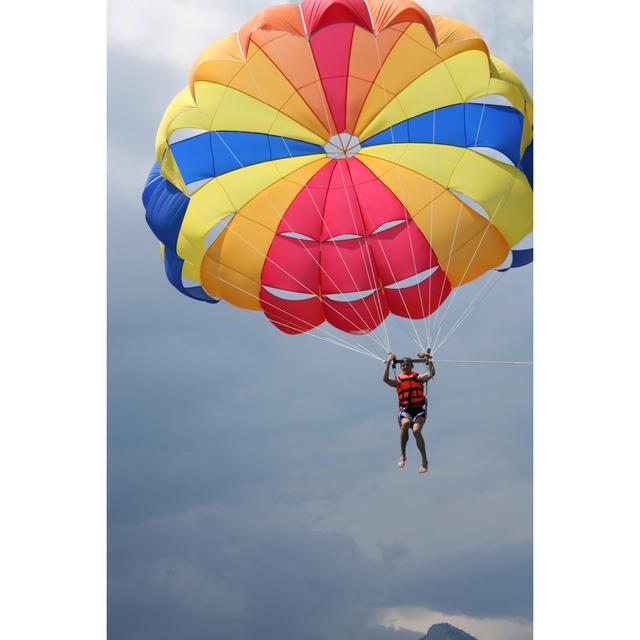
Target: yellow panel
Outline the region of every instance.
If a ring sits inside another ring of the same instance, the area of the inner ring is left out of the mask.
[[[359,155],[366,164],[366,155],[396,163],[434,180],[442,186],[462,194],[479,203],[511,247],[531,232],[532,224],[533,193],[524,175],[513,166],[494,160],[472,150],[443,145],[421,144],[397,144],[393,145],[381,145],[363,149]]]
[[[196,82],[195,86],[197,107],[187,108],[180,112],[179,107],[172,108],[169,115],[165,114],[162,127],[158,134],[161,144],[169,140],[173,132],[182,128],[192,128],[223,131],[244,131],[273,134],[305,141],[322,146],[327,142],[284,114],[260,101],[234,89],[211,83]]]
[[[159,162],[164,152],[168,147],[167,141],[169,137],[167,131],[171,122],[181,113],[192,111],[197,111],[194,101],[188,88],[185,88],[175,96],[165,111],[157,130],[156,137],[156,155]]]
[[[467,150],[459,147],[443,145],[425,144],[395,143],[397,144],[378,145],[362,149],[358,156],[365,162],[367,156],[378,158],[410,168],[422,175],[429,177],[447,189],[455,168]]]
[[[167,149],[161,161],[161,175],[167,179],[172,184],[186,194],[188,193],[187,189],[181,174],[170,148]]]
[[[376,94],[372,91],[358,122],[357,131],[362,131],[358,134],[360,139],[364,140],[397,123],[420,114],[445,106],[462,102],[462,97],[448,70],[447,65],[443,63],[432,68],[412,83],[395,98],[381,90]],[[461,54],[459,56],[468,56],[478,53],[474,51]]]
[[[461,97],[461,102],[465,102],[482,91],[486,92],[490,81],[490,69],[489,60],[483,51],[470,50],[447,59],[443,64],[447,67],[457,87]]]
[[[320,159],[326,160],[325,156],[313,155],[266,162],[240,169],[220,176],[207,183],[193,195],[187,208],[177,241],[177,254],[192,265],[200,265],[204,252],[204,240],[209,231],[226,216],[240,210],[244,205],[270,185],[291,173]]]
[[[482,206],[487,213],[493,225],[498,228],[511,247],[530,234],[533,228],[533,192],[524,174],[510,165],[486,157],[471,150],[466,150],[465,154],[456,169],[450,183],[450,188],[471,198]]]

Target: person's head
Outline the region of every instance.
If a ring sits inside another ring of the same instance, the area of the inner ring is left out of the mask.
[[[402,359],[400,365],[401,363],[401,369],[403,373],[408,374],[413,370],[413,364],[410,358],[407,357]]]

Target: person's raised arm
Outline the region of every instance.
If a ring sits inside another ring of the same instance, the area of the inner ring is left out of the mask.
[[[435,368],[433,360],[430,351],[425,352],[421,352],[417,354],[419,358],[423,359],[428,368],[428,372],[419,375],[417,379],[421,382],[426,382],[434,377],[435,377]]]
[[[391,364],[395,361],[397,355],[390,353],[385,361],[385,367],[384,371],[383,380],[386,384],[394,388],[398,386],[397,380],[391,379],[389,375],[390,371]]]

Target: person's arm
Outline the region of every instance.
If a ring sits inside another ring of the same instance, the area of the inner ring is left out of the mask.
[[[429,370],[425,373],[418,376],[418,382],[426,382],[432,379],[435,375],[435,368],[433,360],[431,354],[428,352],[421,352],[417,354],[419,358],[423,359]]]
[[[392,353],[390,353],[385,361],[385,366],[383,378],[383,381],[388,385],[395,388],[399,385],[396,379],[391,379],[389,375],[392,362],[395,360],[396,356]]]

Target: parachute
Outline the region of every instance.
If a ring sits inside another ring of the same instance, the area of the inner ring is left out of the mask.
[[[299,334],[330,325],[345,334],[370,334],[391,315],[414,320],[430,318],[458,288],[490,272],[500,273],[532,262],[532,248],[520,249],[532,232],[533,103],[523,83],[505,63],[492,56],[478,31],[452,18],[432,16],[411,0],[305,0],[300,4],[277,5],[259,12],[238,30],[205,48],[193,64],[187,87],[176,96],[164,113],[156,137],[156,160],[142,193],[147,223],[160,242],[166,277],[182,294],[207,303],[225,302],[260,313],[284,333]]]

